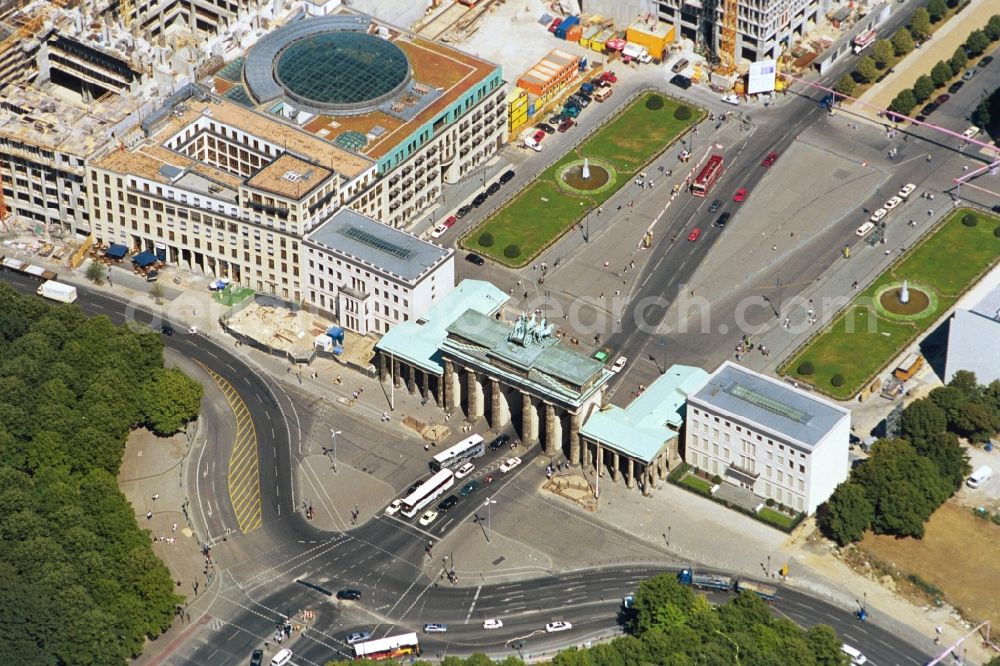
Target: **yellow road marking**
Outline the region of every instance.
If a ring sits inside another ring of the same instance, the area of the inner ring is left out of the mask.
[[[227,483],[230,500],[240,529],[244,534],[262,526],[262,505],[256,431],[250,412],[236,389],[229,382],[206,366],[201,365],[214,380],[225,397],[233,413],[236,426],[236,431],[230,456]]]

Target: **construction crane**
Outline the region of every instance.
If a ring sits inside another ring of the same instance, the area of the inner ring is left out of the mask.
[[[722,30],[719,45],[719,63],[715,69],[716,73],[726,76],[734,74],[736,70],[736,34],[738,26],[738,0],[723,0]]]
[[[132,4],[131,0],[119,0],[118,12],[119,14],[119,19],[122,25],[126,30],[130,30],[133,18],[132,15]]]

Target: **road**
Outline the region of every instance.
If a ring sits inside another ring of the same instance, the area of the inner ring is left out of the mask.
[[[364,629],[379,637],[403,630],[416,630],[429,621],[449,624],[448,633],[422,636],[427,654],[466,654],[481,650],[495,656],[515,653],[511,641],[524,641],[520,651],[526,656],[553,652],[563,646],[611,636],[621,631],[620,599],[656,570],[632,567],[581,570],[510,583],[454,587],[423,576],[424,558],[436,559],[442,555],[432,547],[446,531],[480,513],[487,490],[482,488],[425,530],[411,522],[380,516],[353,530],[334,534],[317,530],[294,508],[291,481],[293,430],[274,426],[290,408],[279,389],[204,335],[177,334],[163,339],[168,349],[204,364],[238,387],[258,426],[262,488],[274,490],[264,493],[264,527],[242,538],[238,551],[245,559],[224,571],[212,615],[223,620],[214,634],[208,633],[169,660],[172,664],[216,665],[243,664],[251,651],[272,635],[277,624],[305,609],[317,610],[316,619],[291,642],[296,664],[323,664],[327,659],[350,654],[344,638],[349,631]],[[830,624],[868,654],[873,664],[919,664],[925,655],[874,624],[861,625],[846,611],[783,586],[774,611],[806,626],[822,622]],[[102,293],[80,288],[79,304],[88,315],[106,314],[113,322],[139,321],[158,324],[150,315]],[[477,461],[480,476],[491,471],[498,479],[488,488],[489,495],[502,494],[505,484],[528,468],[533,453],[525,454],[526,462],[505,476],[494,469],[509,452],[501,449]],[[344,586],[362,591],[361,601],[337,601],[330,595]],[[543,624],[556,620],[572,622],[572,631],[546,635]],[[38,283],[10,274],[2,276],[24,292],[33,292]],[[504,620],[503,629],[483,630],[482,620],[495,617]],[[192,504],[202,504],[210,498],[194,496]],[[225,497],[212,497],[219,506],[226,506]]]

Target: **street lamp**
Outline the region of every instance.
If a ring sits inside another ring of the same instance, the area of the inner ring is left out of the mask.
[[[663,350],[663,366],[660,374],[665,374],[667,367],[667,355],[666,357],[667,340],[665,336],[660,343]]]
[[[336,430],[331,428],[332,445],[333,455],[333,469],[336,474],[337,470],[336,463],[337,453],[336,444],[337,438],[336,440],[337,435],[342,434],[342,431]]]
[[[491,506],[497,503],[495,499],[489,498],[484,502],[484,506],[486,506],[488,511],[487,524],[487,541],[490,542],[491,528]]]

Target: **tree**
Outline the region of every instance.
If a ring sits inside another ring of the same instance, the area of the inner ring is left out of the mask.
[[[940,21],[947,12],[948,8],[944,0],[929,0],[926,6],[927,11],[931,22],[936,23]]]
[[[929,398],[920,398],[903,409],[901,423],[903,437],[915,446],[919,443],[928,441],[933,437],[946,431],[948,421],[945,411]]]
[[[816,625],[806,630],[806,640],[811,649],[817,666],[843,666],[848,663],[841,649],[842,642],[832,627],[825,625]]]
[[[914,39],[921,40],[925,39],[931,35],[931,27],[929,14],[927,8],[920,7],[915,10],[911,16],[909,27],[910,32]]]
[[[992,41],[1000,40],[1000,14],[995,14],[989,19],[984,31],[988,38]]]
[[[891,40],[896,56],[903,56],[914,50],[914,42],[910,32],[906,27],[902,27],[893,34]]]
[[[875,510],[867,498],[865,487],[849,480],[840,484],[819,511],[818,523],[824,534],[842,546],[861,539],[873,520]]]
[[[986,442],[997,430],[997,419],[983,404],[969,401],[959,408],[957,417],[953,425],[955,432],[973,442]]]
[[[971,468],[968,455],[955,434],[942,432],[913,445],[919,454],[926,457],[934,464],[943,480],[949,483],[952,491],[956,490],[960,487]]]
[[[973,122],[980,127],[987,127],[991,125],[992,117],[990,109],[991,107],[991,98],[984,95],[974,111],[973,116]]]
[[[149,294],[151,298],[158,304],[162,303],[162,301],[165,295],[165,291],[163,287],[158,281],[152,284]]]
[[[635,594],[634,615],[631,621],[632,630],[640,635],[653,628],[663,629],[686,622],[687,611],[691,608],[694,596],[690,590],[677,582],[676,578],[669,574],[661,574],[642,582]]]
[[[917,101],[913,91],[910,89],[904,89],[894,98],[890,105],[891,110],[904,115],[908,115],[917,104]]]
[[[883,69],[889,65],[895,55],[895,51],[891,42],[887,39],[882,39],[877,41],[873,44],[872,51],[872,55],[878,68]]]
[[[949,81],[953,74],[953,70],[948,62],[942,60],[935,64],[931,71],[931,77],[936,87],[939,88],[943,86]]]
[[[962,46],[959,46],[948,61],[953,74],[959,74],[968,62],[968,56],[965,50]]]
[[[983,30],[974,30],[969,35],[964,45],[968,48],[970,56],[975,57],[979,56],[989,47],[991,40]]]
[[[180,430],[185,423],[197,416],[204,390],[201,384],[189,378],[176,368],[158,370],[144,388],[144,413],[148,424],[153,431],[161,435],[170,435]]]
[[[964,392],[958,388],[950,386],[936,387],[928,394],[928,398],[944,411],[949,423],[949,428],[953,427],[959,416],[959,410],[966,403],[968,399]]]
[[[951,387],[959,389],[968,399],[978,401],[982,399],[982,390],[974,372],[966,370],[958,370],[953,376],[951,380],[947,385]]]
[[[912,90],[917,103],[922,103],[928,99],[934,93],[935,87],[934,83],[930,76],[926,75],[921,75],[915,82]]]
[[[875,80],[878,76],[879,72],[874,60],[871,56],[863,56],[858,62],[855,71],[863,82],[869,83]]]
[[[851,96],[856,89],[857,85],[854,79],[850,74],[846,74],[841,78],[833,88],[836,92],[846,96]]]
[[[97,261],[91,260],[88,264],[87,268],[85,272],[85,277],[96,285],[102,285],[105,274],[105,268],[99,263]]]

